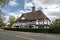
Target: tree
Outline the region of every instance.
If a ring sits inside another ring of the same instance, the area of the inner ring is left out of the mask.
[[[9,21],[9,25],[11,28],[15,20],[15,16],[10,16],[9,20],[8,23]]]
[[[50,26],[50,28],[60,27],[60,18],[58,19],[56,19]]]
[[[54,29],[55,34],[56,33],[60,33],[60,18],[58,19],[56,19],[50,26],[51,29]]]
[[[0,27],[3,26],[4,22],[3,24],[3,20],[1,16],[0,17]]]
[[[4,7],[7,3],[8,5],[9,0],[0,0],[0,26],[4,25],[2,16],[2,12],[1,11],[2,7]]]
[[[1,8],[5,6],[7,3],[8,5],[9,0],[0,0],[0,15],[1,13]]]
[[[0,0],[0,7],[2,7],[6,5],[7,3],[8,5],[9,0]]]

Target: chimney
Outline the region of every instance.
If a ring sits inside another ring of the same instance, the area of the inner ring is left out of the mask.
[[[34,14],[35,10],[35,6],[32,7],[32,11]]]

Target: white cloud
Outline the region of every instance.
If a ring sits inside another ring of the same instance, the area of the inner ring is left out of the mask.
[[[24,13],[26,12],[22,10],[18,10],[15,12],[9,12],[6,10],[5,9],[6,13],[7,13],[9,14],[4,16],[5,20],[4,22],[6,22],[4,23],[8,22],[10,16],[15,16],[16,19],[22,15],[22,13]]]
[[[10,2],[9,0],[9,5],[12,6],[18,6],[19,4],[15,1],[17,0],[11,0]]]
[[[32,2],[26,2],[29,0],[25,1],[24,8],[25,9],[30,9],[30,11],[26,10],[18,10],[15,12],[9,12],[9,15],[12,15],[16,17],[16,18],[21,16],[23,14],[21,13],[30,12],[31,11],[31,7],[33,6],[37,6],[36,7],[37,10],[40,6],[41,7],[44,9],[42,10],[45,14],[46,15],[52,20],[56,20],[55,19],[60,17],[59,14],[60,16],[60,7],[59,3],[60,5],[60,0],[52,0],[54,1],[50,0],[32,0]],[[9,2],[9,5],[14,6],[18,5],[16,6],[20,5],[15,1],[17,0],[12,0]]]
[[[60,2],[60,0],[44,0],[44,3],[49,4],[59,4]]]
[[[47,17],[52,21],[53,21],[59,18],[60,17],[50,15],[50,16]]]
[[[39,0],[32,0],[32,1],[34,4],[34,6],[38,7],[42,6],[40,5],[44,3]]]
[[[4,12],[8,14],[9,15],[6,15],[4,16],[6,21],[5,20],[5,24],[8,20],[10,16],[15,16],[16,19],[20,17],[23,13],[29,12],[31,11],[22,10],[18,10],[14,12],[10,12],[5,9],[4,8]]]
[[[10,14],[9,12],[9,16],[15,16],[16,18],[17,15],[15,13],[11,12]]]
[[[25,10],[30,9],[30,11],[32,6],[33,8],[33,6],[32,2],[26,2],[24,6],[24,8]]]
[[[29,3],[25,3],[25,6],[28,7],[32,7],[33,5],[30,1]]]
[[[8,16],[4,16],[4,19],[5,17],[4,23],[7,23],[9,18]]]
[[[15,12],[9,12],[9,16],[11,16],[11,15],[16,17],[16,18],[20,17],[23,13],[29,12],[30,11],[18,10]]]
[[[43,12],[52,20],[56,20],[54,19],[60,18],[60,7],[56,8],[53,7],[53,8],[44,9]],[[52,7],[52,6],[51,5],[51,7]]]
[[[37,10],[40,6],[41,7],[44,9],[42,11],[44,12],[46,16],[48,16],[49,19],[54,20],[55,20],[55,19],[60,17],[59,14],[60,16],[60,4],[59,6],[60,2],[59,4],[60,0],[52,0],[54,1],[50,0],[32,0],[32,2],[26,2],[29,0],[26,0],[25,3],[24,9],[25,8],[26,10],[27,8],[31,10],[31,7],[34,5],[36,8]],[[29,10],[27,10],[27,11],[28,11]]]
[[[33,0],[34,3],[41,4],[45,4],[49,5],[54,4],[59,4],[60,2],[60,0]]]

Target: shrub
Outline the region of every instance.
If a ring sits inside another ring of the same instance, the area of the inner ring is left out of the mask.
[[[52,30],[54,29],[29,29],[17,28],[3,28],[6,30],[18,31],[29,32],[41,33],[52,33],[53,31]]]
[[[50,29],[53,29],[54,33],[60,33],[60,18],[58,19],[57,19],[50,25]]]

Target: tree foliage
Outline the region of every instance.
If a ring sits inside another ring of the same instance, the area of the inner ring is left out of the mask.
[[[0,0],[0,15],[1,13],[2,6],[3,8],[7,3],[8,5],[9,0]]]
[[[50,26],[51,29],[53,29],[54,33],[60,33],[60,18],[58,19],[56,19]]]
[[[3,20],[1,16],[0,17],[0,27],[3,26],[4,22],[3,24]]]
[[[0,0],[0,26],[4,25],[2,17],[2,10],[1,12],[2,7],[4,7],[7,3],[8,5],[9,0]]]
[[[15,20],[15,16],[10,16],[9,21],[8,21],[10,26],[11,28]]]
[[[2,7],[6,5],[7,3],[8,5],[9,0],[0,0],[0,6]]]
[[[58,19],[56,19],[50,26],[50,28],[60,28],[60,18]]]

